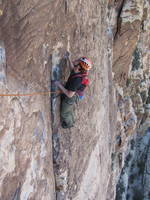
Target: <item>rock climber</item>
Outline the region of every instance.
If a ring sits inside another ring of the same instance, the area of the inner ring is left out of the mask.
[[[64,87],[59,81],[55,81],[55,85],[60,89],[62,93],[61,98],[61,107],[60,112],[61,124],[63,128],[69,128],[73,127],[74,123],[75,123],[74,119],[74,115],[73,113],[74,109],[74,105],[79,99],[83,99],[84,95],[84,91],[88,84],[88,72],[91,68],[92,65],[90,60],[85,57],[82,57],[72,62],[70,58],[70,54],[68,53],[66,57],[67,61],[67,65],[69,66],[71,72],[69,77]]]

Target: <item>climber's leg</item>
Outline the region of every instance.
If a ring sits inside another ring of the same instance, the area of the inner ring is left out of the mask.
[[[74,105],[77,99],[76,95],[71,98],[69,98],[65,96],[65,98],[63,95],[61,103],[61,109],[60,114],[62,126],[64,128],[68,128],[73,127],[74,123],[75,123],[74,118]]]

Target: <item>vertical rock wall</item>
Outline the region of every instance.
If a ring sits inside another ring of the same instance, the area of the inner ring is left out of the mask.
[[[90,73],[90,85],[86,93],[85,99],[76,105],[77,109],[75,113],[76,123],[74,128],[67,130],[62,130],[59,126],[54,129],[54,168],[56,179],[56,187],[57,199],[73,199],[77,200],[88,199],[105,199],[106,197],[108,185],[111,174],[111,139],[113,134],[110,130],[110,116],[111,112],[109,106],[114,107],[113,100],[113,92],[111,87],[112,83],[111,54],[109,56],[109,51],[112,39],[110,35],[110,41],[108,41],[107,25],[108,21],[107,10],[107,4],[102,1],[93,2],[89,0],[87,1],[66,1],[65,7],[66,11],[65,15],[60,20],[55,22],[55,28],[60,36],[57,40],[57,44],[64,44],[59,48],[60,56],[63,49],[67,49],[71,51],[73,59],[83,55],[89,57],[93,62],[93,68]],[[68,74],[65,64],[60,67],[63,68],[62,73],[62,81],[67,78]],[[59,10],[59,14],[62,13],[64,8],[63,7]],[[62,23],[63,25],[63,29],[61,29]],[[54,28],[52,24],[50,28]],[[50,32],[51,36],[54,32]],[[55,114],[57,115],[57,109]]]
[[[32,199],[55,200],[81,200],[86,199],[95,200],[132,199],[136,198],[135,193],[139,187],[145,197],[138,195],[145,200],[149,198],[148,188],[145,184],[141,189],[142,180],[149,184],[148,168],[149,160],[148,154],[149,128],[150,99],[149,80],[150,75],[149,66],[149,42],[150,18],[149,14],[150,4],[148,0],[95,1],[89,0],[54,0],[45,0],[41,1],[35,0],[24,1],[20,0],[1,0],[0,5],[0,94],[35,94],[27,96],[0,96],[0,159],[1,163],[0,172],[0,199],[6,200],[15,199],[28,200]],[[55,94],[40,95],[36,93],[58,90],[53,84],[53,80],[60,80],[63,84],[67,79],[69,73],[63,56],[66,50],[71,51],[72,60],[84,55],[90,58],[93,62],[93,67],[89,75],[90,85],[86,92],[85,99],[77,104],[75,113],[76,123],[72,129],[64,130],[60,127],[59,110],[60,98]],[[140,161],[143,154],[145,158],[145,165]],[[137,182],[135,175],[140,177],[141,182]],[[143,152],[138,157],[139,151]]]
[[[147,181],[149,178],[147,164],[149,161],[148,154],[149,150],[149,130],[148,132],[149,124],[149,81],[150,77],[149,64],[150,59],[149,54],[149,49],[150,29],[149,22],[150,18],[149,13],[150,5],[150,1],[140,1],[137,0],[133,1],[125,1],[122,5],[120,14],[117,20],[119,24],[119,29],[115,28],[114,46],[113,53],[114,51],[113,64],[114,78],[116,87],[118,106],[117,118],[116,145],[113,155],[113,157],[114,185],[118,179],[116,194],[116,200],[124,199],[142,199],[146,200],[149,199],[149,190],[147,186]]]
[[[44,200],[55,199],[54,181],[52,153],[52,147],[50,119],[50,109],[49,96],[43,96],[38,95],[34,96],[10,96],[0,97],[0,103],[1,107],[0,112],[0,161],[1,165],[0,174],[0,199],[6,200],[15,199],[37,199],[35,200],[42,199]],[[50,10],[48,7],[49,1],[45,0],[41,2],[37,1],[11,1],[2,1],[1,8],[4,12],[0,17],[0,60],[0,93],[5,94],[24,94],[45,91],[49,90],[49,68],[46,64],[48,60],[47,47],[45,41],[45,35],[47,24],[47,20]]]
[[[25,94],[37,92],[46,91],[50,89],[50,78],[55,79],[55,70],[58,66],[62,72],[62,82],[68,78],[68,73],[64,62],[60,67],[61,60],[66,50],[72,51],[72,60],[83,55],[89,57],[93,62],[93,68],[90,74],[90,83],[85,100],[77,105],[76,116],[76,126],[70,130],[62,130],[59,126],[59,108],[58,99],[51,104],[49,96],[36,95],[32,96],[1,97],[0,101],[2,106],[1,113],[1,146],[1,177],[0,198],[8,200],[12,198],[29,199],[55,199],[55,190],[56,188],[57,199],[104,199],[107,192],[107,186],[111,171],[110,146],[111,137],[109,119],[110,110],[109,108],[111,84],[108,79],[112,77],[111,70],[111,66],[108,61],[107,16],[107,3],[100,1],[93,3],[93,1],[50,1],[46,0],[42,1],[2,1],[1,7],[2,11],[0,18],[0,39],[6,52],[6,65],[1,72],[6,80],[2,82],[1,88],[1,92],[7,94],[15,93]],[[53,171],[52,148],[52,131],[54,135],[54,146],[56,137],[58,144],[57,157],[54,157],[54,174]],[[56,187],[54,187],[54,175],[56,180]],[[53,120],[50,119],[53,110]],[[55,106],[50,109],[50,105]]]

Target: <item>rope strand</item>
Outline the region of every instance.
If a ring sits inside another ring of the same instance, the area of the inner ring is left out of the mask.
[[[52,92],[53,91],[41,92],[30,93],[24,94],[0,94],[0,96],[4,96],[2,97],[7,96],[15,96],[13,97],[18,96],[31,96],[42,95],[53,94],[57,94],[58,93],[59,94],[60,93],[59,89],[58,91]]]

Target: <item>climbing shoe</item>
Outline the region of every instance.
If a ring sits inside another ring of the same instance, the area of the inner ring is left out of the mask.
[[[69,128],[73,127],[73,125],[68,126],[66,123],[67,122],[62,122],[62,128],[66,129]]]

